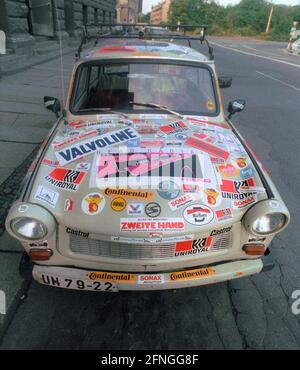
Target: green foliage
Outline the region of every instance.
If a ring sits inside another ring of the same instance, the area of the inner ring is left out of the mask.
[[[179,21],[183,24],[209,24],[209,34],[218,35],[225,35],[260,36],[265,39],[286,41],[289,37],[290,30],[293,20],[298,20],[300,23],[300,6],[296,6],[274,5],[274,10],[269,34],[265,34],[266,27],[272,4],[268,1],[264,0],[242,0],[237,5],[224,7],[220,5],[214,0],[173,0],[171,7],[171,23],[176,23]]]

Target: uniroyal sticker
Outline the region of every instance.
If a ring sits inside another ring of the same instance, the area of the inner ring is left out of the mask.
[[[157,219],[149,221],[149,219],[125,219],[120,219],[120,232],[154,232],[161,231],[165,232],[184,231],[185,227],[185,224],[182,218],[167,218]]]
[[[233,217],[232,210],[230,208],[226,208],[224,209],[216,210],[215,213],[216,217],[219,222],[222,221],[223,221],[234,218]]]
[[[56,205],[59,197],[59,193],[53,191],[44,186],[40,185],[39,185],[36,193],[34,197],[34,199],[38,200],[48,205],[53,208],[55,208]]]
[[[161,131],[166,134],[172,134],[184,131],[188,129],[188,127],[184,122],[180,121],[176,122],[174,122],[168,125],[162,126],[160,128]]]
[[[132,139],[138,138],[139,135],[133,128],[129,127],[128,128],[122,129],[115,131],[93,138],[82,141],[81,142],[63,149],[54,153],[59,161],[60,161],[61,165],[65,165],[78,159],[96,152],[97,150],[112,147],[112,146],[124,143]]]
[[[254,180],[255,179],[251,178],[250,179],[242,180],[225,180],[223,179],[221,185],[220,183],[220,188],[222,192],[222,197],[226,199],[237,200],[243,200],[257,193],[257,188],[256,190]]]
[[[83,180],[85,176],[86,173],[84,172],[62,168],[56,168],[48,175],[45,178],[50,184],[56,187],[64,190],[77,191],[79,186]]]
[[[187,205],[191,203],[196,199],[194,195],[192,194],[188,194],[188,193],[186,194],[168,202],[169,205],[172,211],[175,211],[181,208],[182,207]]]
[[[213,237],[209,237],[191,241],[185,241],[177,243],[176,242],[175,255],[176,257],[181,256],[185,256],[192,255],[209,252],[211,250],[213,243]]]
[[[162,274],[155,274],[150,275],[138,275],[138,278],[137,283],[140,284],[145,284],[143,285],[152,284],[160,284],[164,283],[164,275]]]
[[[212,210],[208,207],[202,204],[194,204],[192,205],[187,207],[184,211],[183,215],[185,220],[189,223],[193,225],[198,225],[196,226],[204,225],[209,223],[213,220],[214,216],[214,214]]]
[[[99,193],[91,193],[89,194],[83,198],[82,203],[82,209],[85,214],[90,215],[96,215],[100,213],[103,209],[105,206],[106,202],[104,197]]]

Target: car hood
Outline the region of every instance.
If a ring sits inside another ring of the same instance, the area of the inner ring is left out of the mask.
[[[96,234],[133,237],[140,236],[184,235],[222,227],[224,223],[231,223],[241,219],[246,210],[256,202],[266,198],[265,190],[247,152],[228,124],[207,117],[185,116],[182,119],[172,115],[150,114],[133,115],[127,118],[117,115],[105,115],[70,122],[61,122],[54,134],[40,163],[31,191],[30,202],[38,204],[48,209],[55,217],[58,224],[75,231],[84,231]]]

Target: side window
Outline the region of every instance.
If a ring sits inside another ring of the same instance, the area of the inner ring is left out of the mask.
[[[87,90],[88,80],[88,67],[86,66],[84,67],[83,67],[80,73],[79,81],[78,83],[76,95],[75,100],[75,104],[81,99],[84,94],[86,94]]]
[[[90,74],[89,85],[89,90],[91,87],[95,87],[97,85],[99,74],[99,67],[97,66],[91,66]]]

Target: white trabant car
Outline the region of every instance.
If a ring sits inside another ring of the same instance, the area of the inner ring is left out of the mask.
[[[225,114],[221,102],[220,87],[230,87],[231,78],[218,78],[213,60],[191,48],[168,42],[124,39],[118,43],[108,43],[89,50],[78,59],[75,64],[66,105],[41,148],[27,175],[21,197],[11,207],[6,222],[7,231],[22,243],[25,253],[20,265],[20,272],[24,278],[33,278],[43,284],[63,288],[100,291],[173,289],[214,283],[255,274],[271,268],[269,246],[274,236],[288,225],[290,217],[289,212],[262,164],[230,121],[231,115],[244,109],[245,101],[237,100],[230,103],[228,109],[229,115]],[[48,97],[44,99],[49,109],[56,113],[61,112],[58,99]]]

